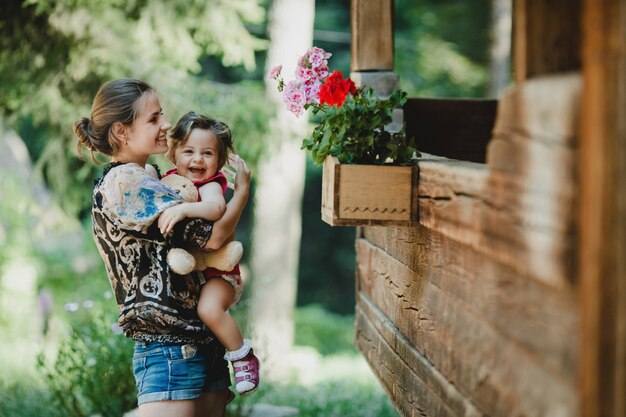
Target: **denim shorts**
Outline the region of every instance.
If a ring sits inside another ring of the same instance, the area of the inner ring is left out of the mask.
[[[224,349],[219,343],[214,342],[207,344],[193,344],[162,342],[153,342],[149,343],[135,342],[133,358],[133,370],[138,392],[138,404],[157,401],[193,399],[200,397],[208,392],[226,390],[230,385],[230,378],[227,362],[223,359]]]

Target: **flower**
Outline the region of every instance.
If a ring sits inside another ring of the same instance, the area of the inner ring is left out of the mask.
[[[269,78],[272,79],[278,79],[278,78],[281,74],[283,66],[281,65],[277,65],[270,71]]]
[[[357,91],[354,82],[350,79],[343,79],[343,75],[341,71],[335,70],[325,81],[325,83],[319,88],[319,100],[320,104],[327,104],[333,106],[341,106],[344,102],[348,94],[354,95]]]
[[[333,55],[320,48],[314,46],[298,59],[294,79],[286,83],[282,77],[282,65],[274,66],[267,77],[278,82],[277,88],[287,109],[297,117],[303,116],[305,110],[311,108],[314,116],[319,119],[319,123],[314,129],[310,137],[305,138],[302,143],[302,148],[311,151],[314,161],[320,165],[328,155],[335,156],[343,163],[382,164],[390,161],[395,164],[409,163],[414,156],[420,154],[415,150],[413,138],[407,140],[404,129],[398,132],[389,132],[384,128],[391,123],[394,109],[399,108],[406,102],[406,93],[397,89],[387,98],[377,97],[371,88],[357,87],[350,78],[344,78],[341,71],[336,70],[330,73],[327,60]]]

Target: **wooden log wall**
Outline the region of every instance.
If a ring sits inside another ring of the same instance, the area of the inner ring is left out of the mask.
[[[581,200],[579,221],[580,235],[580,288],[582,315],[581,380],[584,417],[626,417],[626,192],[626,84],[626,0],[584,0],[583,5],[583,70],[584,90],[582,111],[584,115],[581,136],[580,192]]]
[[[356,345],[368,361],[401,414],[407,416],[579,417],[578,372],[579,309],[575,271],[576,167],[581,79],[579,74],[562,74],[528,80],[507,91],[500,101],[492,140],[488,148],[486,165],[425,155],[419,164],[419,225],[415,227],[360,227],[357,232],[357,266]]]

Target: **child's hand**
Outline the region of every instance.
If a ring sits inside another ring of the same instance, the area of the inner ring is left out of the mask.
[[[171,207],[163,211],[160,215],[158,219],[158,225],[161,233],[165,236],[171,232],[176,223],[183,219],[187,217],[185,213],[185,208],[186,202],[178,205]]]

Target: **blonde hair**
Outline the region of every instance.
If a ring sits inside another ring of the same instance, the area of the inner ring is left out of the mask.
[[[93,153],[98,152],[108,156],[115,156],[120,151],[120,143],[116,140],[112,131],[112,125],[116,122],[120,122],[126,125],[132,124],[138,115],[139,111],[138,102],[146,93],[154,91],[152,87],[143,81],[135,79],[116,79],[103,84],[97,92],[92,105],[91,118],[84,117],[73,123],[73,131],[78,140],[75,153],[82,159],[82,148],[84,147],[90,150],[91,158],[94,163],[98,163]]]
[[[166,154],[167,158],[174,164],[176,163],[175,158],[175,150],[186,143],[193,129],[202,129],[211,131],[216,135],[218,144],[218,170],[222,168],[226,163],[230,154],[235,152],[230,128],[223,122],[195,112],[188,112],[180,118],[172,130],[168,142],[168,150]]]

